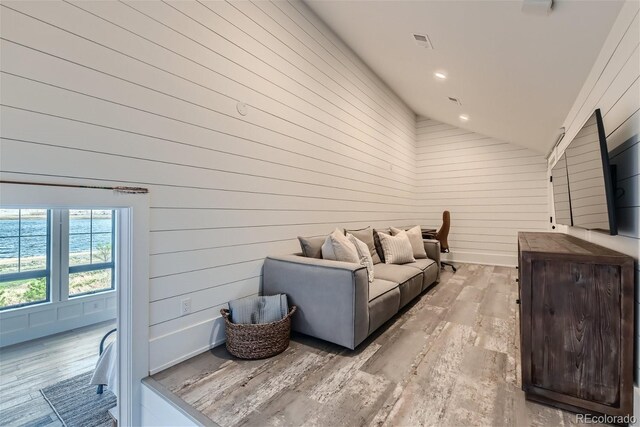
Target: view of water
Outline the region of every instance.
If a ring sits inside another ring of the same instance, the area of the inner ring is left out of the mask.
[[[47,244],[46,240],[47,226],[46,220],[42,218],[34,219],[24,218],[19,222],[17,218],[2,218],[0,222],[0,258],[18,258],[18,234],[22,236],[20,243],[20,252],[22,257],[41,256],[45,254]],[[91,230],[91,218],[72,218],[69,225],[70,229],[69,247],[70,253],[85,252],[89,251],[91,239],[91,234],[73,234],[78,233],[88,233],[93,232],[93,249],[95,250],[98,246],[111,243],[111,232],[112,222],[110,218],[93,218],[93,230]],[[19,223],[22,229],[18,232]]]

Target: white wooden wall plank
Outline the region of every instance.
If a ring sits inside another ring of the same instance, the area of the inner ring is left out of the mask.
[[[619,46],[632,45],[637,44],[638,29],[631,29],[637,22],[638,13],[640,8],[637,2],[626,1],[620,13],[595,62],[593,67],[564,122],[564,126],[567,131],[564,140],[570,140],[578,131],[582,123],[584,123],[591,114],[590,109],[586,104],[593,104],[593,102],[587,102],[587,98],[593,93],[599,83],[607,86],[612,78],[599,79],[606,73],[616,73],[620,67],[615,65],[624,55],[625,48],[618,50]],[[566,147],[562,143],[559,148],[563,150]],[[611,67],[608,66],[614,61]]]
[[[202,183],[213,182],[231,189],[258,191],[262,190],[287,191],[293,194],[304,194],[312,191],[317,195],[328,197],[337,190],[341,190],[344,196],[359,200],[367,194],[372,197],[388,197],[401,202],[413,200],[412,196],[385,194],[384,189],[373,185],[363,184],[353,188],[347,187],[338,182],[330,183],[331,179],[325,176],[323,180],[328,183],[315,184],[321,180],[311,178],[307,181],[290,178],[276,178],[256,173],[237,172],[210,167],[206,168],[167,162],[159,162],[146,159],[133,158],[79,150],[70,150],[63,147],[28,143],[6,139],[1,140],[3,155],[0,163],[7,172],[27,171],[38,174],[82,177],[92,177],[98,179],[107,179],[114,174],[114,169],[110,162],[117,161],[121,168],[118,177],[126,182],[144,184],[163,184],[167,185],[196,186]],[[53,164],[39,165],[32,163],[33,156],[38,157],[38,152],[60,160]],[[87,163],[77,164],[73,157],[80,154],[87,159]]]
[[[56,9],[57,13],[46,17],[54,24],[76,32],[80,31],[91,35],[92,39],[74,40],[79,37],[63,33],[62,29],[49,26],[43,26],[38,22],[9,10],[8,14],[14,13],[6,29],[11,35],[12,24],[21,38],[38,37],[40,47],[43,44],[57,46],[56,52],[62,56],[65,49],[74,52],[111,50],[111,56],[115,55],[117,59],[101,58],[109,52],[102,52],[102,55],[93,55],[94,61],[100,61],[100,70],[109,64],[119,70],[133,71],[140,69],[137,74],[147,84],[154,82],[165,69],[171,72],[171,84],[159,82],[158,86],[164,88],[173,88],[177,83],[186,84],[199,83],[195,89],[202,92],[203,87],[212,89],[226,99],[227,107],[218,109],[223,113],[231,113],[237,120],[241,118],[235,113],[235,103],[241,99],[265,115],[275,115],[288,118],[293,108],[306,116],[303,124],[307,125],[317,117],[328,114],[324,109],[315,106],[302,96],[286,103],[291,106],[286,115],[281,114],[283,104],[275,101],[282,98],[283,90],[276,87],[268,79],[260,77],[253,68],[244,68],[222,57],[210,57],[214,52],[199,45],[190,46],[188,53],[198,60],[192,60],[186,55],[178,55],[174,53],[181,46],[180,41],[164,27],[148,31],[150,24],[161,25],[143,16],[144,20],[138,23],[134,18],[141,18],[136,12],[122,5],[108,5],[96,3],[90,6],[107,8],[108,12],[120,6],[128,14],[119,18],[123,23],[134,27],[138,31],[146,30],[149,34],[144,35],[167,44],[171,43],[172,50],[166,50],[142,38],[133,35],[111,24],[107,24],[89,14],[71,6],[62,13]],[[379,148],[369,143],[366,147],[373,148],[372,153],[364,153],[365,157],[373,155],[386,164],[391,160],[386,157],[395,154],[394,150],[387,150],[376,155],[374,151]],[[265,95],[259,96],[259,91],[268,93],[264,88],[270,85],[277,89],[270,98]],[[34,8],[27,13],[37,16],[44,14],[43,8]],[[335,125],[326,132],[330,138],[342,129],[335,129]],[[39,24],[38,31],[29,31],[29,22]],[[229,64],[211,78],[206,76],[227,63]],[[145,61],[137,67],[132,67],[131,61]],[[76,45],[84,45],[91,44],[92,48],[79,49]],[[339,114],[328,116],[336,124],[336,117],[341,118]],[[310,111],[303,111],[302,104],[312,107]],[[62,42],[55,43],[56,38],[65,36]],[[235,81],[225,80],[225,76],[233,76]],[[368,139],[360,138],[359,143],[368,143]],[[318,132],[319,123],[311,130]],[[91,5],[87,3],[80,3],[85,7]],[[167,54],[171,57],[172,61],[167,61]],[[342,140],[341,145],[350,140]],[[151,65],[158,69],[150,69]],[[183,79],[175,79],[177,75]],[[139,46],[131,41],[137,41]],[[230,89],[225,89],[231,83]],[[407,167],[405,159],[403,166]]]
[[[353,88],[371,104],[388,109],[390,113],[385,119],[389,119],[397,127],[406,134],[411,135],[414,131],[413,125],[414,121],[412,112],[395,102],[378,90],[371,91],[371,87],[366,84],[345,69],[343,63],[333,64],[309,46],[315,42],[306,40],[307,44],[293,34],[289,29],[293,22],[288,19],[278,20],[273,13],[267,14],[269,4],[263,3],[259,5],[249,2],[218,2],[206,5],[225,15],[219,8],[234,8],[238,14],[230,15],[234,21],[238,20],[243,21],[243,17],[255,25],[242,25],[243,28],[260,28],[264,33],[253,34],[257,37],[266,35],[281,42],[284,46],[286,52],[290,52],[299,57],[301,61],[312,64],[336,82],[348,90]],[[414,145],[406,147],[411,153],[414,149]]]
[[[239,295],[242,296],[254,294],[259,292],[261,279],[260,276],[234,282],[221,286],[199,290],[191,293],[187,296],[191,299],[192,313],[196,313],[218,305],[223,304]],[[181,317],[180,306],[181,300],[185,298],[185,294],[152,302],[150,303],[150,324],[154,325]]]
[[[49,84],[68,88],[81,92],[78,96],[86,94],[115,103],[123,104],[123,100],[107,95],[111,93],[122,93],[129,97],[134,96],[136,91],[141,94],[139,99],[148,99],[147,104],[139,103],[135,107],[156,116],[167,117],[167,111],[174,111],[173,103],[186,103],[184,117],[174,117],[183,123],[209,130],[208,124],[213,120],[221,124],[228,123],[227,127],[222,129],[236,135],[239,127],[246,127],[246,122],[223,112],[233,109],[236,103],[225,98],[220,99],[221,105],[213,105],[210,97],[191,87],[181,87],[177,85],[176,91],[181,95],[165,95],[103,75],[93,76],[94,71],[85,69],[83,73],[77,73],[79,69],[72,64],[54,59],[50,62],[45,59],[50,59],[31,51],[27,51],[10,43],[5,43],[3,50],[10,65],[6,71],[18,75],[26,75],[33,80],[44,81]],[[257,131],[271,129],[277,133],[276,137],[282,139],[282,135],[296,136],[298,141],[309,140],[304,135],[305,131],[299,130],[289,132],[285,128],[276,125],[266,116],[258,112],[256,119]],[[51,70],[58,71],[57,75],[62,76],[63,81],[46,79]],[[349,156],[344,146],[334,144],[335,150],[331,152]],[[185,101],[180,98],[191,91],[193,95],[191,101]],[[10,98],[11,93],[7,93],[6,104],[20,102]],[[351,157],[361,157],[360,150],[351,152]],[[160,110],[153,106],[166,104],[166,110]],[[89,88],[80,86],[78,82],[86,81]],[[388,165],[387,159],[383,159],[378,165]],[[92,79],[102,83],[98,85],[91,83]],[[157,101],[167,98],[164,103]],[[35,101],[29,99],[30,105]],[[193,120],[199,116],[201,120]],[[330,148],[331,141],[327,141]]]
[[[301,37],[306,37],[305,34],[320,47],[324,50],[323,54],[329,61],[334,60],[357,78],[370,87],[371,92],[379,91],[390,99],[398,99],[393,91],[362,61],[358,57],[339,37],[320,20],[318,16],[301,2],[273,2],[299,29],[291,28]],[[408,125],[404,129],[409,135],[416,134],[411,125],[415,122],[415,113],[403,104],[404,110]],[[253,2],[258,6],[264,3]]]
[[[251,146],[242,140],[225,135],[221,135],[213,146],[207,139],[200,142],[193,140],[187,143],[160,140],[129,132],[115,130],[73,121],[6,107],[2,107],[6,123],[3,134],[5,138],[32,142],[53,144],[73,149],[81,149],[117,155],[125,155],[157,161],[173,162],[198,167],[236,163],[243,166],[248,173],[258,169],[264,172],[277,169],[284,178],[299,172],[303,175],[312,176],[314,180],[320,177],[331,176],[338,179],[344,183],[349,182],[371,183],[378,187],[407,192],[406,184],[399,180],[382,176],[379,171],[370,173],[358,171],[348,167],[333,163],[331,159],[307,157],[291,151],[277,150],[261,144]]]
[[[151,312],[150,345],[153,350],[152,371],[219,343],[219,310],[229,300],[258,293],[264,256],[299,251],[296,235],[324,235],[337,226],[417,224],[429,213],[429,203],[414,200],[416,115],[302,3],[199,4],[148,2],[6,2],[0,8],[3,61],[0,65],[1,103],[0,178],[35,182],[99,185],[136,185],[150,188],[150,282]],[[194,313],[180,317],[180,300],[191,297]],[[247,116],[240,116],[235,108],[240,100],[249,106]],[[502,235],[493,246],[497,252],[509,244]],[[471,246],[481,239],[474,235],[468,242]],[[492,220],[488,213],[477,224]]]
[[[454,127],[441,125],[434,120],[418,118],[417,147],[416,192],[419,201],[430,206],[425,209],[423,223],[436,227],[440,226],[442,210],[449,210],[452,218],[449,259],[460,259],[466,261],[475,260],[479,262],[489,260],[498,263],[516,264],[517,248],[517,232],[525,230],[541,231],[548,230],[546,162],[542,156],[520,147]]]
[[[193,292],[204,289],[220,286],[239,281],[261,276],[263,260],[250,261],[203,269],[195,271],[155,278],[150,280],[150,301],[152,302],[180,295],[189,295]]]
[[[214,2],[207,4],[181,2],[174,4],[178,9],[229,39],[236,43],[241,44],[249,51],[258,53],[263,52],[266,56],[274,54],[293,66],[295,70],[308,75],[335,95],[338,103],[346,102],[354,108],[356,119],[359,114],[363,114],[368,118],[367,123],[371,128],[375,137],[383,141],[389,139],[408,137],[399,132],[386,116],[381,115],[375,108],[366,103],[366,96],[361,100],[362,93],[344,85],[338,80],[332,78],[316,67],[309,67],[300,54],[292,56],[287,54],[296,51],[292,49],[287,49],[287,45],[270,43],[269,33],[260,32],[254,35],[248,30],[252,28],[252,22],[246,21],[226,2]],[[287,68],[277,67],[287,74]],[[295,45],[295,41],[291,40],[289,42]],[[237,22],[232,24],[231,20]],[[408,155],[413,154],[409,151]]]

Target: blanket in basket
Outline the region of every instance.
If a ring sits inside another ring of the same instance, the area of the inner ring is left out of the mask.
[[[236,300],[229,302],[229,310],[231,314],[231,322],[237,324],[261,324],[274,322],[280,320],[286,316],[288,312],[287,294],[280,294],[271,296],[261,296]]]

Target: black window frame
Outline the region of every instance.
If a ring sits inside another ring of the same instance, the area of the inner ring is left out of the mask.
[[[42,300],[26,302],[7,306],[0,307],[0,311],[4,311],[9,310],[47,303],[51,302],[51,261],[52,255],[51,250],[52,238],[51,234],[52,218],[52,210],[45,208],[28,208],[31,209],[41,209],[46,210],[47,214],[46,225],[47,223],[46,240],[46,269],[22,271],[11,273],[0,274],[0,287],[4,283],[22,280],[45,278],[45,289],[46,298]],[[18,236],[3,236],[6,238],[18,238],[18,269],[20,270],[21,247],[22,211],[26,208],[5,208],[8,209],[14,209],[19,211],[18,218]]]
[[[111,209],[111,253],[110,262],[92,264],[92,254],[90,255],[90,263],[88,264],[69,266],[68,271],[69,276],[74,273],[78,273],[102,270],[111,269],[111,287],[74,294],[70,294],[70,287],[67,283],[67,295],[69,299],[115,290],[115,252],[116,216],[116,210]],[[90,232],[89,234],[93,235],[93,211],[98,209],[90,209],[91,213]],[[90,251],[92,253],[93,249],[92,239],[90,242]],[[68,240],[72,233],[68,233],[66,237]],[[69,217],[69,223],[71,220]]]

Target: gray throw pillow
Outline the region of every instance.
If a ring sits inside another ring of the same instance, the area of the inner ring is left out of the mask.
[[[366,268],[368,273],[368,280],[371,284],[374,280],[374,265],[369,249],[366,244],[358,239],[352,234],[348,233],[346,236],[355,246],[360,260],[360,264]]]
[[[374,265],[382,262],[379,256],[375,245],[373,229],[370,227],[365,228],[356,230],[349,230],[345,229],[345,234],[352,234],[356,238],[362,242],[366,244],[369,249]]]
[[[385,263],[384,252],[381,245],[380,240],[378,233],[379,232],[381,232],[387,234],[391,234],[390,230],[391,229],[388,228],[384,229],[374,229],[373,233],[374,235],[374,242],[377,253],[382,263]]]
[[[303,255],[306,257],[313,258],[322,259],[322,254],[321,249],[324,242],[327,236],[313,237],[302,237],[298,236]]]
[[[359,263],[360,259],[358,256],[358,251],[355,246],[342,232],[338,227],[332,232],[334,233],[329,234],[322,245],[322,258],[337,261]]]
[[[424,246],[422,235],[421,226],[415,226],[405,230],[410,241],[413,251],[414,258],[419,259],[423,259],[427,258],[427,255]],[[403,230],[391,227],[391,233],[394,237]]]
[[[411,243],[407,234],[404,230],[400,230],[398,234],[394,236],[383,233],[379,233],[380,240],[384,253],[386,264],[402,264],[415,262],[415,259],[413,255],[413,250]]]
[[[357,250],[354,244],[344,235],[340,229],[336,228],[325,240],[322,246],[322,255],[323,259],[354,263],[359,263],[360,261]]]

